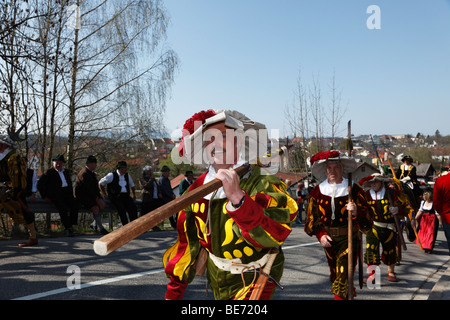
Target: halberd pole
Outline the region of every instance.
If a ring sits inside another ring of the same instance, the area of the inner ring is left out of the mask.
[[[354,281],[353,280],[353,224],[352,213],[348,209],[348,300],[353,300],[354,293],[353,286]],[[348,156],[350,159],[352,152],[353,146],[351,138],[351,119],[348,123],[348,135],[347,142]],[[350,171],[348,174],[348,201],[349,203],[353,202],[352,195],[352,174]]]

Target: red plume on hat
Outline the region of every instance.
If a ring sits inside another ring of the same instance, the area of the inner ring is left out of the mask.
[[[359,186],[360,184],[361,186],[365,184],[367,182],[373,179],[375,177],[372,175],[362,178],[359,182]]]
[[[188,135],[193,134],[196,128],[195,127],[195,122],[201,122],[202,124],[205,123],[206,119],[207,119],[217,114],[212,110],[210,108],[209,110],[203,111],[196,113],[189,119],[184,124],[182,133],[183,135],[182,140],[179,145],[178,150],[180,154],[180,156],[183,156],[184,144],[184,137]]]
[[[351,157],[346,156],[348,155],[342,154],[336,150],[330,150],[332,151],[319,152],[312,156],[310,160],[312,175],[323,182],[327,178],[326,169],[326,165],[327,161],[336,161],[342,164],[343,168],[343,173],[347,174],[356,170],[357,166],[356,161]]]
[[[205,123],[206,119],[207,119],[217,114],[211,109],[206,111],[201,111],[195,114],[189,119],[185,122],[183,129],[189,132],[189,134],[193,134],[195,129],[194,125],[195,121]]]
[[[322,160],[326,160],[332,158],[337,158],[340,156],[340,152],[336,150],[330,150],[332,151],[321,152],[317,153],[311,157],[310,162],[311,166],[317,161]]]

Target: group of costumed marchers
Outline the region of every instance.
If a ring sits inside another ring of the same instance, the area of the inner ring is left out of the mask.
[[[357,165],[354,159],[337,151],[318,152],[311,158],[312,174],[322,182],[314,188],[310,195],[305,231],[309,235],[315,235],[324,248],[330,271],[331,291],[334,295],[336,300],[351,299],[356,296],[356,290],[353,286],[353,297],[349,297],[348,260],[348,229],[349,181],[345,177],[356,170]],[[353,253],[352,272],[356,271],[357,261],[364,262],[368,267],[380,265],[381,261],[388,266],[388,280],[393,282],[397,281],[394,267],[399,261],[398,255],[401,232],[400,225],[394,220],[407,215],[412,210],[398,182],[382,174],[374,174],[360,180],[358,183],[354,182],[351,187],[353,205],[352,226],[352,249]],[[341,169],[337,179],[330,180],[328,166],[333,163],[338,164]],[[367,279],[360,278],[360,284],[375,281],[374,268]],[[362,241],[363,233],[366,237],[366,249],[363,254]],[[360,274],[364,272],[365,268],[360,270]]]

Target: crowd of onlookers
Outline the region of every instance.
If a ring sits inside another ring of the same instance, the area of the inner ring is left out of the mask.
[[[166,166],[161,167],[161,175],[158,180],[154,175],[152,167],[145,166],[139,179],[141,194],[141,202],[136,202],[136,190],[135,183],[129,173],[126,161],[118,161],[114,171],[99,179],[95,171],[97,167],[97,158],[91,155],[87,157],[85,167],[78,172],[74,187],[71,178],[71,172],[64,168],[65,160],[63,155],[58,155],[52,159],[52,167],[43,173],[41,177],[37,179],[35,171],[31,169],[27,169],[28,188],[26,193],[29,202],[33,202],[38,191],[45,201],[54,204],[60,216],[62,224],[67,236],[74,236],[74,227],[78,222],[78,215],[80,208],[92,212],[94,220],[90,226],[94,230],[104,235],[110,233],[102,224],[102,210],[106,208],[105,200],[109,200],[117,212],[123,226],[138,217],[138,210],[144,215],[176,198],[169,179],[170,168]],[[184,180],[179,185],[180,194],[184,193],[193,181],[193,171],[186,171]],[[176,217],[170,217],[171,227],[176,228]],[[38,240],[27,243],[29,245],[36,245]],[[155,226],[152,230],[159,230],[159,226]]]

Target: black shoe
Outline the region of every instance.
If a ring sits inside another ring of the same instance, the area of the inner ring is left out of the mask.
[[[73,230],[72,228],[68,228],[67,230],[66,228],[66,235],[69,237],[73,237],[75,235]]]
[[[100,231],[101,234],[104,235],[109,234],[109,232],[104,228],[103,227]]]

